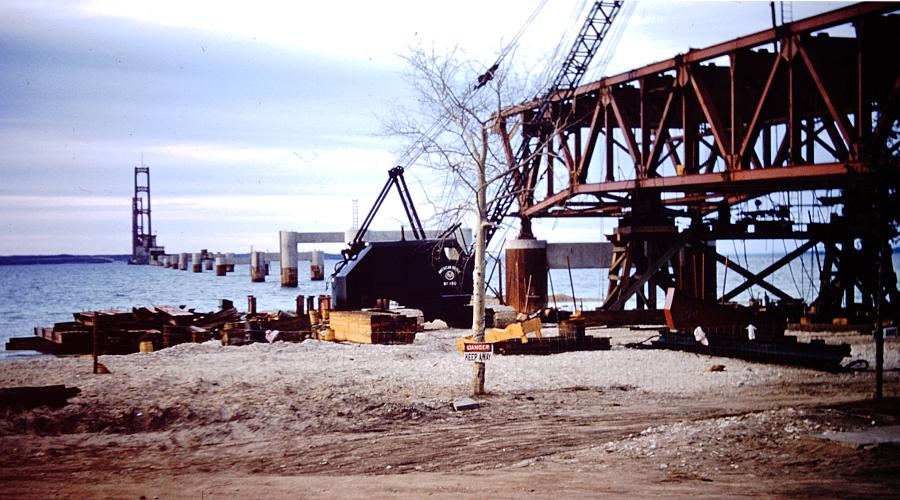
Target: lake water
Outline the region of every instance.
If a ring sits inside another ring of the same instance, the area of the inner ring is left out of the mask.
[[[232,299],[239,310],[246,310],[246,296],[255,295],[259,310],[294,310],[296,296],[329,294],[325,281],[310,282],[304,261],[300,263],[300,282],[298,288],[281,288],[279,264],[273,261],[266,283],[250,283],[248,265],[237,265],[234,272],[219,278],[211,271],[196,273],[150,266],[131,266],[121,263],[0,266],[0,341],[4,345],[9,338],[33,335],[33,326],[52,326],[55,322],[71,321],[74,312],[104,309],[118,309],[129,310],[133,307],[158,304],[182,305],[202,311],[218,310],[220,299]],[[599,305],[606,292],[607,284],[606,270],[573,269],[571,282],[567,269],[556,269],[550,273],[555,293],[570,296],[573,286],[579,308],[591,309]],[[810,300],[817,294],[818,268],[814,254],[808,254],[772,276],[769,281],[791,295]],[[741,266],[758,271],[777,260],[781,255],[767,255],[730,256]],[[740,282],[732,271],[726,277],[719,265],[719,287],[724,280],[729,290]],[[753,293],[757,298],[763,293],[757,286],[735,299],[745,304]],[[0,350],[0,358],[30,354]],[[572,310],[571,299],[559,302],[559,308]],[[900,254],[894,254],[894,270],[900,269]],[[336,261],[326,261],[326,269],[331,271]],[[496,274],[492,281],[495,289],[498,281]]]

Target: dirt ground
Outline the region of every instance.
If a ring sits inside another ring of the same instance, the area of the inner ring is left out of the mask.
[[[317,342],[226,347],[211,344],[180,346],[155,353],[101,358],[112,374],[90,375],[90,359],[45,357],[0,362],[0,386],[66,384],[83,390],[63,408],[5,409],[0,412],[0,496],[7,498],[156,498],[511,497],[681,496],[900,497],[900,447],[889,445],[855,448],[816,438],[818,434],[897,424],[900,417],[900,378],[895,370],[886,374],[886,401],[872,403],[873,373],[828,373],[675,352],[626,349],[622,345],[646,333],[596,329],[588,334],[613,336],[611,351],[560,354],[546,357],[496,357],[488,363],[488,390],[479,409],[454,413],[451,402],[467,394],[471,367],[450,344],[462,330],[424,331],[411,346],[354,346]],[[726,366],[723,372],[705,371],[713,363]]]

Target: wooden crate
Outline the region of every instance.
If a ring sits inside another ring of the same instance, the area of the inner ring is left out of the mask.
[[[415,318],[387,312],[363,311],[331,311],[329,327],[335,331],[335,340],[371,344],[411,343],[415,340],[416,326]]]

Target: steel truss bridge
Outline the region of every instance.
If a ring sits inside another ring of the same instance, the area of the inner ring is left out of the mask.
[[[896,311],[900,302],[888,244],[896,232],[900,162],[900,55],[900,3],[860,3],[681,55],[552,95],[548,106],[539,99],[503,110],[497,123],[507,154],[522,226],[530,231],[530,219],[542,217],[617,217],[620,223],[613,236],[614,249],[604,310],[621,310],[632,297],[638,308],[656,309],[658,291],[670,288],[702,301],[728,301],[755,284],[782,301],[797,299],[765,279],[810,249],[823,248],[816,310],[820,314],[871,315],[879,300]],[[799,239],[797,248],[764,270],[750,270],[716,252],[716,239]],[[833,213],[827,221],[802,220],[798,208],[766,204],[750,211],[744,208],[773,194],[803,192]],[[743,282],[719,296],[716,280],[717,262],[743,278]],[[833,190],[835,196],[821,196],[821,190]]]

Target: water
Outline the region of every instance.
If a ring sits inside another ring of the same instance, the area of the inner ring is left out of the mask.
[[[9,338],[33,335],[33,326],[52,326],[55,322],[71,321],[74,312],[104,309],[130,310],[134,306],[163,305],[184,305],[202,312],[219,310],[219,299],[232,299],[239,310],[246,310],[246,296],[256,295],[258,310],[295,310],[297,295],[318,295],[327,293],[324,281],[310,282],[301,262],[299,288],[281,288],[280,283],[280,270],[278,262],[270,263],[270,274],[264,283],[250,283],[249,265],[235,265],[235,272],[218,278],[213,270],[196,273],[151,266],[132,266],[122,263],[0,266],[0,341],[4,345]],[[0,358],[17,354],[0,350]],[[335,262],[326,261],[326,269],[332,269]]]
[[[316,295],[330,293],[324,281],[308,281],[307,263],[300,262],[300,280],[298,288],[281,288],[279,263],[272,262],[266,283],[250,283],[248,265],[237,265],[234,272],[218,278],[212,270],[198,273],[147,266],[131,266],[121,263],[0,266],[0,341],[4,345],[9,338],[33,335],[33,326],[52,326],[55,322],[71,321],[74,312],[104,309],[129,310],[133,307],[158,304],[183,305],[203,312],[218,310],[220,299],[231,299],[240,310],[246,310],[246,296],[256,295],[259,310],[295,310],[296,295]],[[605,270],[573,269],[571,282],[567,269],[554,269],[550,276],[555,294],[571,296],[573,286],[578,308],[592,309],[600,304],[605,296],[608,284]],[[814,254],[806,254],[766,280],[793,296],[811,301],[817,293],[818,267]],[[772,255],[730,256],[742,267],[758,271],[775,262],[781,255]],[[725,275],[724,266],[719,265],[719,287],[724,282],[729,291],[741,281],[732,270]],[[754,286],[734,299],[744,304],[751,296],[761,297],[764,291]],[[22,352],[0,350],[0,358],[27,355]],[[574,307],[571,298],[557,302],[560,308],[570,310]],[[893,254],[894,270],[900,270],[900,254]],[[326,270],[332,269],[336,261],[326,261]],[[496,289],[499,277],[494,276],[490,283]],[[664,298],[659,293],[660,307]]]

